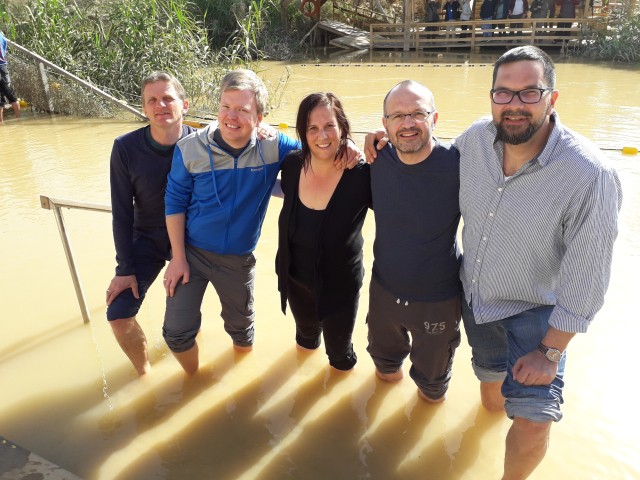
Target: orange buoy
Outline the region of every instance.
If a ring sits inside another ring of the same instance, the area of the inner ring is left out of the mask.
[[[299,8],[303,15],[312,18],[318,18],[319,16],[321,5],[319,0],[301,0]]]

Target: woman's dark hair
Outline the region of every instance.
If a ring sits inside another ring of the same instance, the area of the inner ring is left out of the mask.
[[[341,134],[340,145],[335,156],[338,158],[345,152],[348,139],[350,138],[350,125],[339,99],[332,92],[322,93],[312,93],[304,98],[301,102],[298,110],[296,124],[296,131],[302,145],[303,166],[306,170],[309,166],[311,158],[311,154],[309,146],[306,139],[306,134],[308,127],[310,115],[314,108],[321,106],[327,106],[334,112]]]

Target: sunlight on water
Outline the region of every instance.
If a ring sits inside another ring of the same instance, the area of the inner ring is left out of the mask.
[[[371,215],[364,226],[366,275],[354,337],[359,363],[350,375],[330,373],[323,349],[307,355],[295,351],[293,318],[281,314],[273,265],[280,200],[272,200],[256,255],[258,262],[256,284],[256,347],[250,355],[235,354],[219,319],[220,306],[211,290],[203,303],[203,324],[199,339],[202,368],[195,377],[186,379],[161,337],[165,293],[159,283],[150,290],[137,318],[148,337],[153,372],[139,380],[118,346],[105,319],[104,291],[113,274],[114,256],[109,215],[64,209],[64,217],[92,320],[88,326],[83,323],[52,212],[40,208],[39,195],[99,203],[109,203],[109,154],[114,137],[140,127],[140,123],[29,115],[0,126],[0,240],[3,250],[2,306],[0,346],[0,434],[87,479],[305,479],[462,480],[499,478],[509,421],[480,408],[477,382],[470,368],[470,350],[464,341],[457,352],[448,400],[435,408],[419,401],[405,364],[406,379],[394,386],[376,380],[366,349],[366,316],[374,227]],[[630,387],[628,365],[633,365],[640,330],[634,302],[640,261],[640,156],[621,155],[622,146],[640,147],[640,70],[562,62],[558,64],[559,112],[563,122],[605,148],[607,158],[619,172],[625,194],[610,286],[605,305],[587,335],[579,335],[571,345],[563,420],[552,429],[550,450],[535,478],[556,477],[597,480],[640,478],[640,434],[633,420],[638,409]],[[483,57],[473,64],[457,65],[440,57],[388,55],[385,66],[358,59],[348,64],[291,65],[293,73],[281,105],[267,116],[269,123],[293,126],[299,100],[311,91],[331,90],[342,99],[358,143],[366,132],[381,127],[382,100],[388,88],[409,77],[424,83],[433,90],[440,116],[435,134],[444,140],[456,136],[475,118],[487,114],[492,59]],[[265,63],[264,76],[277,82],[284,67],[278,63]]]

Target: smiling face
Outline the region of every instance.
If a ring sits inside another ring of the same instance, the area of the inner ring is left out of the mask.
[[[162,80],[147,84],[144,88],[142,97],[143,107],[143,112],[149,120],[152,131],[156,129],[163,129],[180,127],[183,114],[188,109],[188,103],[186,99],[181,99],[173,85],[169,82]]]
[[[548,125],[559,92],[555,90],[550,92],[545,92],[539,102],[534,104],[524,104],[516,94],[509,104],[496,104],[491,101],[493,121],[497,129],[497,139],[509,145],[518,145],[537,140],[547,133],[547,129],[542,127]],[[536,61],[525,60],[502,64],[498,69],[493,88],[515,91],[530,88],[547,88],[542,63]]]
[[[241,148],[245,146],[249,143],[253,131],[262,120],[263,116],[258,113],[255,95],[252,90],[244,89],[229,89],[222,92],[220,99],[220,103],[218,115],[219,128],[223,138],[232,148]]]
[[[312,158],[316,160],[324,160],[332,162],[336,158],[336,154],[340,145],[341,137],[341,133],[336,116],[333,110],[330,106],[321,104],[314,108],[310,113],[306,133],[306,139]]]
[[[407,163],[416,163],[426,159],[430,154],[434,144],[433,131],[438,117],[431,92],[425,87],[414,82],[403,82],[391,90],[385,99],[383,123],[391,142],[395,147],[401,160]],[[431,113],[422,121],[417,121],[409,115],[413,113]]]

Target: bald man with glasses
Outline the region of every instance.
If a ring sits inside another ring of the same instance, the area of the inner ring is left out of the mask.
[[[444,401],[449,384],[454,353],[460,342],[460,303],[459,256],[456,241],[456,233],[460,218],[458,202],[459,178],[459,158],[457,150],[441,143],[433,136],[438,117],[433,94],[421,84],[409,80],[400,83],[390,90],[383,102],[384,115],[382,121],[390,142],[381,150],[371,168],[371,185],[376,228],[373,269],[369,295],[368,330],[368,350],[375,364],[377,376],[384,381],[395,382],[403,378],[402,364],[409,354],[412,363],[409,373],[417,386],[419,397],[428,402],[437,403]]]

